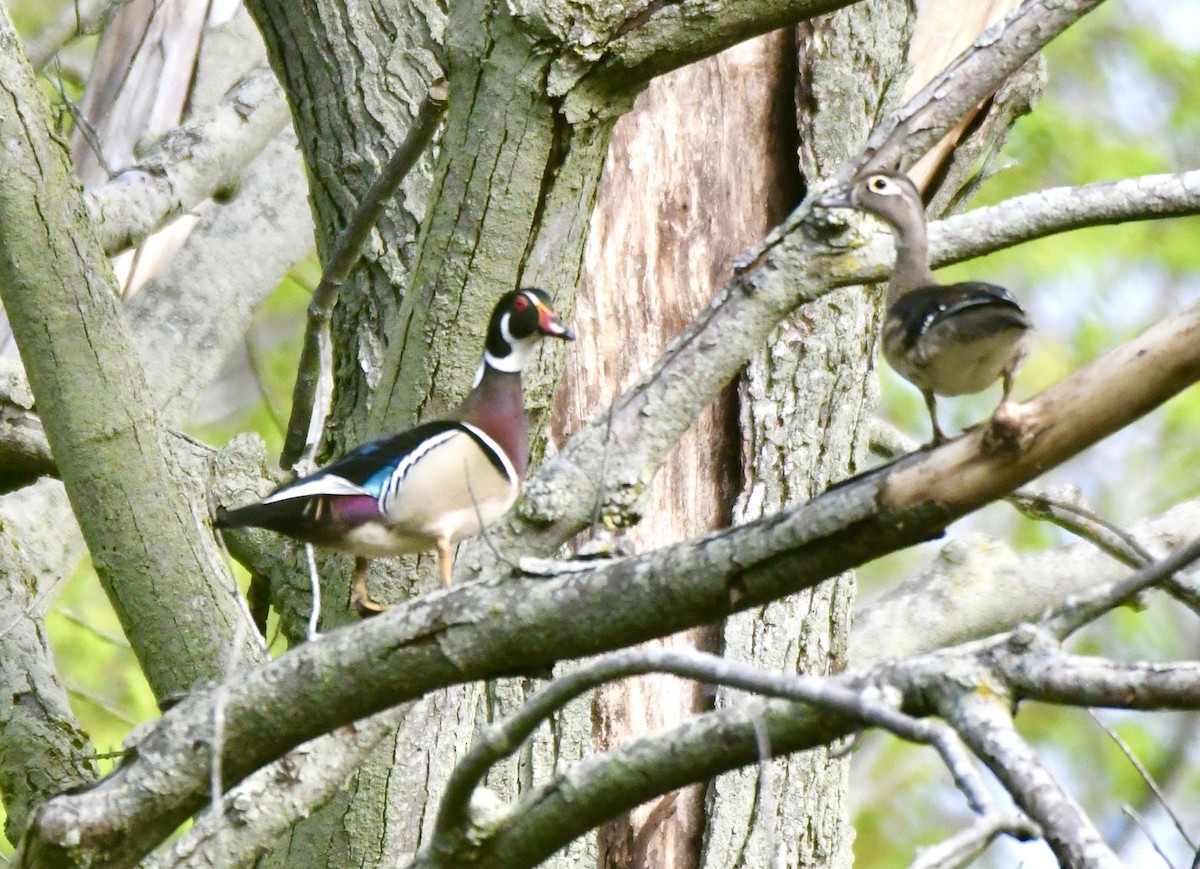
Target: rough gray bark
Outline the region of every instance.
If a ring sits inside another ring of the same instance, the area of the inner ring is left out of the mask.
[[[217,553],[197,532],[207,522],[203,505],[188,502],[178,470],[164,448],[161,427],[116,296],[112,275],[86,212],[78,184],[60,143],[50,136],[48,109],[5,13],[1,22],[0,81],[9,100],[20,109],[0,118],[8,148],[0,196],[0,220],[8,228],[0,240],[4,302],[75,514],[81,519],[97,571],[156,695],[161,699],[219,675],[221,656],[243,614],[224,584],[228,581]],[[242,650],[247,662],[257,657],[248,641]]]
[[[94,761],[88,759],[90,741],[74,719],[65,690],[59,680],[44,622],[45,614],[77,557],[77,547],[63,544],[60,528],[72,525],[71,512],[60,482],[44,479],[25,490],[22,499],[0,498],[0,608],[4,621],[0,626],[0,678],[6,690],[0,692],[0,781],[6,813],[5,833],[10,841],[18,841],[27,824],[30,811],[53,794],[94,781],[98,774]]]
[[[278,841],[310,814],[314,805],[323,805],[335,795],[345,781],[379,741],[393,732],[407,713],[407,706],[401,706],[346,726],[291,751],[274,764],[261,769],[225,794],[222,813],[207,812],[184,834],[164,846],[140,864],[145,869],[181,869],[264,865],[258,861],[277,847]]]
[[[311,246],[311,225],[303,209],[306,185],[293,149],[285,144],[266,163],[261,160],[232,203],[209,209],[178,255],[176,264],[131,302],[131,329],[138,351],[150,369],[150,386],[156,401],[167,405],[163,418],[169,425],[179,422],[244,329],[252,308],[276,285],[285,271]],[[5,496],[0,511],[13,518],[0,523],[1,574],[13,581],[20,596],[0,608],[13,622],[13,631],[4,638],[29,652],[28,659],[7,655],[6,660],[23,660],[30,676],[8,674],[5,682],[12,697],[28,697],[0,735],[0,755],[17,760],[32,750],[45,759],[89,754],[71,720],[56,721],[66,707],[65,701],[37,694],[47,690],[42,673],[53,671],[48,662],[39,668],[35,639],[44,633],[42,608],[58,579],[70,573],[84,546],[62,486],[46,483]],[[59,792],[65,784],[50,764],[43,775],[22,767],[18,781],[2,783],[9,807],[8,835],[16,842],[24,823],[24,795],[30,786]],[[6,362],[6,390],[20,406],[33,406],[18,362]],[[39,703],[53,728],[40,731],[46,740],[39,745],[22,726],[22,710],[33,710]],[[179,335],[178,310],[191,311],[186,335]],[[253,62],[241,38],[234,39],[244,50],[232,52],[240,61]],[[229,268],[229,262],[253,263],[235,274]],[[221,75],[236,75],[239,67],[226,63]],[[181,455],[181,441],[171,440],[171,451]],[[202,491],[203,474],[192,477],[198,491]],[[222,41],[210,38],[205,44],[213,48]],[[199,495],[200,509],[207,511],[206,501]],[[185,345],[191,353],[174,352]],[[201,73],[198,83],[212,78]]]
[[[310,2],[276,3],[263,1],[247,4],[265,37],[274,67],[287,87],[302,153],[307,161],[319,255],[327,261],[337,238],[393,151],[403,140],[431,83],[443,74],[438,59],[447,14],[435,3]],[[396,733],[382,740],[343,790],[286,835],[264,866],[372,866],[390,863],[416,850],[422,835],[422,805],[434,796],[475,723],[470,704],[477,688],[447,688],[446,697],[429,698],[409,708]],[[336,388],[328,426],[327,452],[338,452],[365,439],[367,412],[379,399],[382,357],[388,345],[405,335],[387,326],[410,285],[421,223],[429,203],[432,178],[431,156],[426,156],[407,177],[355,270],[342,288],[332,323]],[[291,637],[302,636],[310,601],[306,575],[296,558],[284,576],[272,584],[272,593]],[[321,558],[325,627],[357,618],[348,608],[345,564]],[[393,571],[371,577],[372,589],[384,599],[405,594]],[[446,713],[454,708],[468,710],[461,716]]]

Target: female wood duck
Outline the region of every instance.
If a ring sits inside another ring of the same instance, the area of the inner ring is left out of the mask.
[[[452,583],[452,545],[502,517],[515,502],[529,462],[528,429],[522,394],[521,374],[543,337],[573,340],[575,336],[550,307],[550,297],[543,289],[525,288],[502,295],[491,315],[483,357],[472,391],[446,416],[364,445],[313,474],[283,486],[258,503],[218,513],[215,527],[262,527],[320,546],[356,555],[355,603],[361,611],[379,611],[366,592],[366,558],[438,550],[443,585]]]
[[[1015,373],[1024,358],[1032,324],[1017,300],[1004,288],[981,281],[939,285],[929,266],[924,207],[918,190],[906,175],[890,172],[866,171],[855,177],[848,188],[832,191],[816,200],[818,206],[857,208],[881,217],[894,229],[896,261],[888,287],[883,335],[883,353],[892,368],[922,391],[932,421],[934,445],[946,439],[937,421],[935,395],[954,396],[982,392],[998,379],[1004,381],[1000,407],[1009,399]]]

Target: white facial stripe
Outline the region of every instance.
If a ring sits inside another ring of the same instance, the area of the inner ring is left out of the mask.
[[[496,370],[508,373],[518,373],[522,371],[530,364],[534,351],[542,336],[538,333],[523,339],[513,339],[507,332],[507,321],[502,322],[503,334],[511,349],[510,353],[503,357],[497,357],[485,350],[483,357],[484,363]]]
[[[486,351],[483,356],[485,364],[496,370],[508,373],[518,373],[524,370],[530,363],[537,339],[525,339],[511,344],[512,352],[506,357],[496,357]]]
[[[279,502],[298,498],[315,497],[335,495],[365,495],[369,494],[361,487],[339,476],[331,474],[322,474],[305,481],[284,489],[263,500],[263,504]]]
[[[498,357],[485,350],[483,357],[484,364],[498,371],[509,373],[519,373],[529,366],[536,347],[543,337],[540,331],[536,331],[528,337],[519,339],[513,337],[509,328],[511,314],[507,312],[501,316],[499,327],[501,336],[511,349],[510,353],[503,357]],[[537,308],[538,300],[529,293],[523,294]],[[482,370],[477,374],[476,385],[482,376]]]
[[[517,485],[518,477],[515,468],[506,452],[502,449],[498,443],[481,429],[471,424],[463,422],[459,423],[486,444],[500,459],[504,467],[507,478],[513,485]]]

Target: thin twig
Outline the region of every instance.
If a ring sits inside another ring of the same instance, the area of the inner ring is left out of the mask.
[[[1044,838],[1061,864],[1070,867],[1118,868],[1120,863],[1082,808],[1062,787],[1014,725],[1009,699],[1002,695],[1003,687],[984,672],[974,673],[968,668],[946,680],[948,689],[932,700],[942,717],[1003,784],[1021,810],[1042,827]]]
[[[309,451],[316,449],[326,410],[315,406],[323,371],[328,370],[330,320],[341,289],[360,257],[363,245],[398,186],[427,148],[444,113],[447,95],[444,85],[435,82],[423,101],[404,141],[367,192],[338,240],[308,309],[308,320],[293,395],[292,409],[280,461],[282,467],[289,470]]]
[[[769,734],[762,716],[758,714],[752,714],[752,722],[758,756],[758,787],[755,794],[753,814],[758,817],[764,837],[763,852],[768,855],[769,865],[773,867],[776,861],[774,844],[775,820],[773,813],[775,804],[772,785],[771,768],[772,755]]]
[[[131,728],[138,726],[141,722],[135,719],[115,705],[112,701],[88,689],[77,686],[67,685],[67,693],[79,698],[93,705]]]
[[[75,122],[76,128],[85,142],[96,158],[98,164],[105,174],[106,178],[112,179],[117,173],[108,161],[103,149],[98,132],[83,112],[82,108],[67,95],[63,86],[61,76],[55,78],[58,88],[58,96],[64,106]]]
[[[1139,542],[1134,535],[1104,517],[1080,504],[1058,498],[1033,486],[1025,486],[1005,499],[1024,515],[1032,519],[1048,521],[1092,544],[1121,563],[1136,569],[1144,567],[1154,561],[1154,554]],[[1181,574],[1169,577],[1164,584],[1164,590],[1200,615],[1200,593],[1194,580]]]
[[[1181,820],[1170,804],[1165,794],[1154,778],[1128,745],[1115,730],[1110,727],[1093,709],[1087,709],[1088,714],[1096,725],[1101,728],[1123,753],[1157,799],[1164,810],[1171,819],[1176,829],[1192,851],[1196,851],[1200,847],[1190,836]],[[1130,817],[1137,822],[1138,818],[1132,813]]]
[[[1004,834],[1024,842],[1040,835],[1040,828],[1023,815],[994,811],[976,819],[972,824],[934,846],[922,849],[907,869],[954,869],[968,865],[986,849],[997,836]]]
[[[286,424],[279,409],[266,385],[261,357],[256,343],[252,337],[253,330],[247,330],[243,339],[243,343],[250,372],[260,400],[265,408],[273,426],[279,433],[284,433]]]
[[[60,603],[53,609],[59,616],[92,634],[99,639],[115,647],[127,650],[132,648],[123,634],[101,628],[91,623],[73,610],[68,609]]]
[[[1174,869],[1174,864],[1160,846],[1147,823],[1140,813],[1129,804],[1122,805],[1122,812],[1127,815],[1142,832],[1154,850],[1164,862],[1169,869]]]
[[[1125,565],[1137,569],[1145,566],[1154,560],[1153,555],[1128,532],[1095,512],[1080,505],[1028,486],[1013,492],[1006,500],[1025,516],[1034,520],[1047,521],[1091,543]]]
[[[1200,538],[1196,538],[1169,555],[1096,592],[1067,603],[1057,615],[1045,622],[1044,627],[1058,638],[1062,639],[1131,598],[1143,589],[1167,579],[1200,558]]]
[[[319,638],[318,628],[321,608],[321,593],[320,578],[315,560],[314,548],[311,543],[305,542],[304,547],[309,576],[312,601],[307,627],[306,639],[311,642]]]

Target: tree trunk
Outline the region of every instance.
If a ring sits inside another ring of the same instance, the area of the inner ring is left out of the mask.
[[[794,164],[790,40],[778,34],[758,39],[655,80],[616,126],[592,223],[575,321],[581,339],[570,355],[555,407],[554,438],[561,440],[602,409],[652,361],[730,277],[734,256],[752,247],[799,200],[800,188]],[[645,516],[627,537],[639,552],[728,525],[741,460],[732,390],[701,416],[656,477]],[[579,706],[560,720],[557,740],[599,751],[678,722],[712,702],[703,686],[669,677],[652,676],[619,682],[597,692],[590,709]],[[703,823],[703,788],[694,787],[605,825],[598,833],[597,854],[600,867],[695,866]],[[712,648],[716,639],[711,629],[680,634],[664,642]]]
[[[851,286],[808,305],[780,325],[764,352],[747,368],[740,389],[741,428],[744,444],[744,483],[734,516],[743,523],[812,497],[831,482],[855,473],[866,458],[870,418],[875,406],[874,352],[881,304],[879,294]],[[833,745],[773,760],[765,770],[746,769],[717,778],[709,788],[702,866],[715,868],[850,866],[852,833],[846,804],[848,761]],[[848,8],[800,27],[798,47],[797,114],[801,174],[809,185],[829,176],[838,164],[860,148],[874,123],[899,96],[879,86],[900,79],[912,12],[906,0]],[[721,635],[724,655],[773,670],[824,674],[844,668],[854,595],[852,573],[800,594],[730,618]],[[739,692],[719,691],[718,704],[737,704]]]
[[[334,320],[336,393],[329,423],[330,452],[443,411],[466,392],[476,367],[488,314],[497,295],[521,283],[550,288],[562,313],[570,316],[590,211],[613,121],[606,119],[568,127],[542,89],[549,58],[540,55],[503,5],[454,4],[446,21],[436,4],[272,3],[260,0],[248,4],[266,37],[274,66],[291,93],[309,96],[293,104],[300,140],[313,174],[313,199],[321,258],[328,258],[337,234],[404,133],[435,73],[435,41],[445,35],[451,97],[436,165],[423,167],[404,183],[404,199],[388,209],[380,225],[384,243],[368,252],[343,290]],[[296,829],[271,866],[371,866],[392,864],[422,843],[446,778],[477,726],[490,718],[493,699],[485,686],[469,685],[435,693],[414,706],[395,738],[379,748],[340,796]],[[435,581],[430,570],[414,571],[412,558],[380,567],[371,576],[372,593],[387,601],[429,588]],[[545,421],[556,371],[542,369],[526,379],[527,400],[536,428]],[[345,577],[324,561],[325,601],[333,623],[348,617]]]

